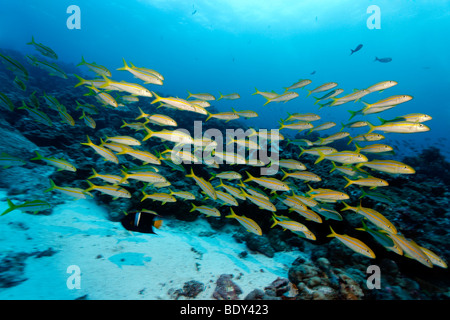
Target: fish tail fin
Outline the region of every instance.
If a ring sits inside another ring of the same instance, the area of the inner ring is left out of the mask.
[[[94,174],[86,179],[91,179],[95,178],[99,176],[97,172],[96,172],[94,168],[92,168],[93,173]]]
[[[351,51],[350,55],[352,55],[355,51],[356,50],[350,49]]]
[[[361,188],[360,191],[361,189],[362,195],[358,198],[360,199],[366,196],[368,196],[368,194],[364,191],[365,190]]]
[[[79,144],[85,145],[92,146],[93,144],[89,136],[87,134],[87,141],[89,142],[85,143],[81,143]]]
[[[192,93],[191,92],[187,90],[188,94],[187,100],[188,99],[192,96]]]
[[[44,157],[40,154],[39,153],[36,149],[35,151],[36,155],[37,156],[29,160],[42,160]]]
[[[387,120],[386,120],[380,117],[377,117],[380,121],[382,125],[386,123],[387,122],[389,121]]]
[[[271,102],[273,100],[271,99],[266,97],[267,101],[262,105],[264,106]]]
[[[349,142],[346,144],[349,145],[352,143],[353,139],[353,137],[349,136]]]
[[[278,221],[276,219],[276,215],[274,214],[273,213],[272,218],[274,222],[271,226],[270,228],[272,228],[278,224]]]
[[[248,176],[248,178],[242,182],[245,182],[243,183],[254,180],[254,177],[247,171],[245,171]]]
[[[115,69],[118,70],[122,70],[120,71],[124,70],[125,71],[130,69],[130,68],[127,64],[125,59],[123,57],[124,67]]]
[[[195,177],[195,175],[191,166],[191,173],[187,175],[184,176],[187,177],[193,177],[191,178]]]
[[[49,192],[53,190],[57,187],[53,180],[51,179],[49,179],[49,180],[51,187],[43,191],[45,192],[43,193],[48,192]]]
[[[145,141],[152,137],[152,136],[154,133],[153,131],[146,126],[144,124],[144,128],[147,132],[147,135],[144,137],[142,141]]]
[[[307,97],[312,94],[312,90],[307,90],[308,92],[309,93],[305,96]]]
[[[286,179],[289,175],[289,173],[288,173],[282,169],[280,169],[284,174],[283,178],[281,179],[282,181]]]
[[[192,209],[188,212],[192,212],[196,210],[197,208],[197,206],[196,205],[192,203]]]
[[[78,118],[81,119],[86,118],[86,115],[84,109],[82,112],[82,116]]]
[[[349,121],[357,115],[357,111],[353,111],[349,110],[348,111],[351,115],[348,121]]]
[[[14,205],[10,199],[8,197],[7,201],[8,207],[9,208],[4,211],[4,212],[0,214],[0,216],[2,216],[12,211],[16,210],[19,206]]]
[[[311,194],[314,190],[307,182],[307,185],[309,189],[310,190],[305,193],[309,196],[311,196]]]
[[[241,181],[243,180],[239,180],[239,183],[237,183],[237,186],[245,188],[247,186]]]
[[[349,177],[344,176],[344,178],[347,182],[347,183],[344,187],[344,189],[348,187],[349,186],[354,183],[353,181],[348,178]]]
[[[163,223],[163,220],[156,220],[153,225],[155,228],[160,229]]]
[[[218,97],[217,101],[222,99],[223,97],[222,93],[220,91],[219,93],[219,99]]]
[[[332,164],[333,168],[328,172],[331,173],[337,169],[336,163],[333,161],[332,160]]]
[[[213,114],[208,111],[206,111],[208,116],[205,121],[205,122],[209,120],[213,115]]]
[[[147,116],[139,106],[138,108],[140,112],[140,115],[134,120],[137,120],[143,118]]]
[[[372,106],[368,103],[363,101],[360,101],[366,106],[364,107],[369,108]]]
[[[85,181],[87,182],[89,186],[88,188],[83,191],[88,192],[95,189],[96,186],[91,182],[88,180]]]
[[[230,210],[231,211],[230,215],[225,216],[225,218],[235,218],[237,216],[231,207]]]
[[[301,151],[298,156],[299,157],[303,155],[306,150],[301,147],[298,147],[302,150]]]
[[[358,153],[360,153],[360,151],[362,148],[357,142],[353,143],[355,144],[355,148],[356,148],[355,152]]]
[[[78,79],[79,82],[73,87],[75,88],[84,84],[87,82],[86,80],[76,74],[72,74]]]
[[[380,60],[376,57],[375,57],[374,62]]]
[[[27,45],[31,45],[36,43],[34,39],[34,36],[32,36],[32,38],[31,42],[26,43]]]
[[[122,184],[122,183],[126,182],[129,176],[130,175],[126,172],[122,170],[120,170],[122,175],[123,175],[123,177],[118,183],[118,184]]]
[[[129,125],[126,121],[122,119],[123,123],[123,125],[119,128],[123,128],[128,126]]]
[[[341,202],[344,204],[344,208],[339,211],[353,210],[352,209],[354,208],[350,206],[345,202]]]
[[[221,187],[225,187],[224,183],[223,183],[222,179],[219,178],[220,182],[220,184],[216,186],[218,187],[216,188]]]
[[[85,64],[86,64],[86,60],[85,62],[83,55],[81,58],[82,59],[80,63],[75,66],[81,66]]]
[[[255,92],[251,95],[255,95],[261,92],[255,87]]]
[[[367,133],[370,133],[374,131],[375,127],[375,126],[368,121],[367,122],[367,123],[370,129]]]
[[[105,82],[104,84],[99,87],[101,88],[105,88],[107,87],[112,83],[111,79],[107,78],[106,76],[102,74],[102,76]]]
[[[245,190],[244,191],[241,187],[240,189],[241,190],[241,194],[245,196],[246,198],[248,195],[247,191],[246,193]]]
[[[327,237],[335,237],[337,235],[334,231],[330,225],[331,234],[327,235]]]
[[[318,151],[319,156],[317,160],[316,160],[314,164],[316,165],[317,164],[322,161],[325,157],[325,153],[324,155],[321,151]]]
[[[152,104],[156,103],[160,101],[161,101],[161,97],[156,94],[156,93],[152,91],[152,93],[155,98],[151,103]]]
[[[355,228],[355,230],[364,231],[368,231],[368,227],[367,226],[364,222],[364,220],[361,220],[362,224],[362,227],[360,228]]]

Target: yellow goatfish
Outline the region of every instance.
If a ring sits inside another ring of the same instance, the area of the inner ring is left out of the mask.
[[[235,214],[232,208],[230,208],[231,214],[226,216],[226,218],[234,218],[243,226],[247,229],[247,231],[251,232],[258,235],[262,235],[262,231],[258,224],[253,220],[244,216],[239,216]]]
[[[290,190],[289,186],[285,183],[277,179],[273,178],[269,178],[261,177],[257,178],[252,176],[251,174],[246,171],[247,175],[248,175],[248,179],[244,180],[244,183],[249,181],[253,181],[264,187],[268,188],[275,191],[288,191]]]
[[[375,258],[375,253],[365,244],[361,241],[355,238],[351,237],[347,235],[342,235],[335,233],[331,227],[330,225],[331,234],[326,237],[333,237],[337,238],[340,242],[354,251],[363,255],[370,258]]]
[[[201,189],[211,198],[215,200],[217,200],[217,195],[215,190],[211,184],[212,183],[210,183],[204,179],[195,175],[192,168],[191,169],[191,174],[186,175],[186,177],[189,177],[194,179],[194,180]]]
[[[369,162],[358,163],[355,167],[358,169],[362,166],[365,166],[378,171],[395,174],[414,174],[415,170],[410,166],[400,162],[393,160],[373,160]]]
[[[85,190],[79,188],[65,187],[61,187],[56,185],[52,179],[49,179],[51,186],[51,187],[43,191],[45,192],[49,192],[55,190],[59,191],[62,193],[78,199],[83,199],[92,198],[93,196],[92,194]]]
[[[29,160],[40,160],[44,161],[50,165],[52,165],[58,168],[58,171],[65,170],[75,172],[76,170],[75,166],[71,164],[67,161],[63,159],[51,158],[44,157],[37,152],[39,151],[35,151],[36,155],[36,157]]]
[[[192,204],[192,209],[188,212],[198,211],[206,215],[207,216],[219,217],[221,216],[219,211],[216,208],[204,205],[200,206],[195,206],[197,205]]]
[[[109,161],[113,162],[117,164],[119,163],[119,161],[115,154],[111,151],[101,146],[96,145],[91,141],[89,136],[87,136],[88,143],[81,143],[82,145],[86,145],[92,147],[96,153],[97,153],[101,156],[107,161]]]
[[[93,184],[88,180],[86,180],[90,187],[84,190],[87,192],[92,190],[96,190],[108,195],[113,196],[113,199],[116,199],[120,197],[127,198],[131,198],[131,194],[125,189],[117,185],[110,185],[98,186]]]
[[[132,74],[137,78],[144,81],[145,84],[151,84],[162,85],[163,83],[161,79],[155,74],[141,69],[130,67],[129,67],[126,62],[123,58],[124,66],[124,67],[116,69],[130,72]]]

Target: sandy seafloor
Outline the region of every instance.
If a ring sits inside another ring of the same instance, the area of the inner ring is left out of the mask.
[[[290,252],[278,252],[272,259],[260,253],[250,252],[245,243],[238,243],[232,236],[235,226],[228,226],[220,231],[213,230],[204,218],[191,222],[162,218],[164,222],[162,228],[155,234],[132,233],[124,229],[120,223],[109,221],[106,217],[106,209],[97,205],[94,200],[68,200],[65,204],[54,207],[52,215],[34,215],[17,210],[0,217],[0,243],[2,248],[1,259],[11,252],[33,253],[47,251],[50,247],[54,253],[40,257],[33,255],[26,258],[22,276],[26,280],[11,288],[0,288],[0,299],[60,299],[65,300],[83,297],[96,300],[113,299],[174,299],[173,290],[182,289],[185,282],[195,280],[202,282],[207,288],[194,299],[210,300],[216,286],[216,282],[221,274],[233,274],[233,280],[244,292],[238,297],[242,299],[255,288],[263,289],[278,277],[287,278],[289,267],[296,258],[304,254],[298,251]],[[70,265],[77,265],[81,271],[80,289],[69,289],[67,285],[68,278],[74,275],[73,271],[67,272]],[[0,213],[7,208],[6,201],[0,201]],[[237,256],[243,251],[250,253],[244,259]],[[0,199],[6,199],[6,192],[0,191]],[[188,299],[181,295],[178,299]]]

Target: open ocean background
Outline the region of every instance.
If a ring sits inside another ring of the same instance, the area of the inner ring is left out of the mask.
[[[259,128],[277,128],[279,119],[287,117],[286,112],[317,112],[313,98],[304,99],[306,91],[301,93],[299,98],[284,104],[271,104],[262,108],[265,98],[250,95],[256,90],[283,92],[286,87],[301,79],[312,79],[309,90],[325,82],[334,81],[347,93],[355,88],[362,89],[380,81],[394,80],[400,83],[386,92],[369,95],[366,101],[371,102],[396,94],[408,94],[414,97],[412,101],[368,118],[377,123],[376,115],[388,120],[402,114],[421,112],[432,116],[429,132],[414,135],[390,134],[390,141],[398,141],[398,151],[403,155],[416,153],[425,146],[435,145],[448,157],[450,111],[447,92],[450,85],[450,62],[447,54],[450,50],[450,42],[444,40],[450,27],[450,3],[446,1],[321,1],[319,6],[316,1],[259,1],[253,0],[201,1],[154,0],[130,1],[7,1],[2,2],[0,14],[0,46],[31,54],[34,48],[26,45],[32,35],[58,53],[60,61],[78,64],[83,56],[88,61],[94,61],[112,70],[113,79],[118,76],[127,81],[132,81],[132,76],[114,70],[122,66],[122,57],[134,64],[156,69],[166,77],[162,92],[175,96],[186,97],[188,92],[208,92],[213,94],[238,92],[242,98],[234,102],[220,100],[215,105],[219,110],[240,109],[252,109],[261,115],[248,123]],[[358,110],[364,106],[359,102],[321,110],[320,115],[327,121],[345,122],[350,114],[343,110]],[[70,15],[66,10],[73,3],[81,8],[81,30],[69,30],[65,24]],[[372,13],[366,13],[370,4],[380,7],[381,29],[369,29],[366,24]],[[387,63],[374,62],[375,57],[391,57],[393,62]],[[354,54],[349,53],[360,43],[364,47]]]

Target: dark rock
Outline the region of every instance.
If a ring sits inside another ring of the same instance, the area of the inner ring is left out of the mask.
[[[21,252],[14,253],[14,252],[5,256],[0,262],[0,288],[8,288],[13,287],[18,285],[22,282],[27,280],[24,274],[25,264],[25,260],[31,255],[27,253]]]
[[[235,300],[239,299],[239,295],[243,293],[239,286],[235,284],[232,280],[233,276],[232,274],[221,274],[216,283],[216,287],[213,293],[213,298],[217,299],[218,300]]]
[[[192,281],[185,282],[182,291],[178,294],[184,296],[191,298],[194,298],[201,292],[205,290],[205,285],[201,282],[194,280],[190,280]]]
[[[254,289],[248,294],[247,295],[244,299],[245,300],[265,300],[264,297],[265,297],[265,293],[263,290],[259,289]]]
[[[35,254],[35,258],[49,257],[52,256],[58,252],[51,247],[46,250],[38,252]]]

